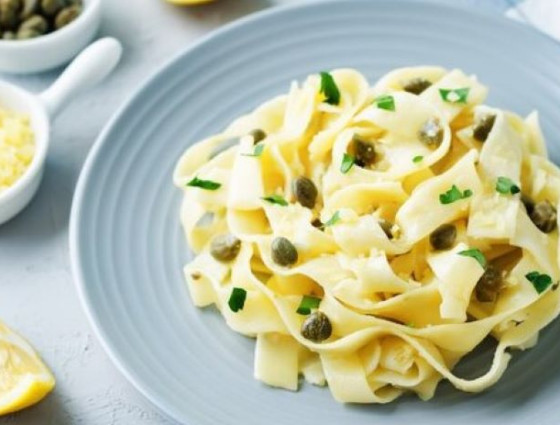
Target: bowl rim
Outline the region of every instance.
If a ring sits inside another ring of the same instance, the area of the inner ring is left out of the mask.
[[[0,94],[4,89],[11,90],[24,100],[25,104],[29,106],[29,110],[25,113],[29,119],[32,128],[34,123],[38,123],[37,128],[43,132],[39,135],[34,129],[33,134],[33,140],[35,149],[31,163],[19,178],[8,188],[0,192],[0,209],[1,209],[20,194],[25,191],[36,175],[40,173],[46,160],[50,138],[50,121],[46,109],[37,97],[31,93],[13,84],[4,81],[0,81]],[[7,107],[6,110],[13,110]]]
[[[86,25],[91,16],[99,12],[101,7],[101,0],[83,0],[83,9],[79,16],[76,19],[60,29],[54,31],[34,38],[23,40],[5,40],[0,38],[0,49],[6,49],[31,48],[49,43],[55,43],[57,38],[63,38],[73,30],[79,26]]]

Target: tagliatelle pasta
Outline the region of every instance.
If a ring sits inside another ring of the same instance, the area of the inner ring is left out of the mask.
[[[191,146],[178,161],[173,182],[184,191],[181,218],[187,240],[197,256],[183,269],[193,303],[199,307],[215,305],[233,330],[256,339],[255,377],[270,385],[297,391],[300,375],[314,385],[328,385],[336,401],[356,403],[388,403],[407,391],[429,400],[442,378],[465,392],[480,392],[498,381],[506,369],[513,349],[527,349],[536,343],[539,332],[560,313],[558,230],[557,208],[560,197],[560,170],[549,161],[536,112],[524,119],[508,111],[484,105],[487,89],[473,76],[437,67],[413,67],[393,70],[371,87],[357,70],[341,69],[309,76],[303,84],[293,83],[288,94],[271,100],[233,122],[226,130]],[[464,379],[453,373],[454,366],[489,335],[498,340],[492,363],[475,379]]]

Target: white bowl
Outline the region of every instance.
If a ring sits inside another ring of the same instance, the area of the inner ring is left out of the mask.
[[[84,0],[84,7],[82,13],[72,22],[66,26],[54,32],[35,38],[27,40],[0,40],[0,71],[10,73],[33,73],[48,70],[68,62],[89,44],[97,32],[101,21],[101,0]]]
[[[12,218],[26,206],[36,193],[42,178],[46,156],[48,149],[50,128],[49,121],[71,97],[75,95],[77,91],[90,87],[105,78],[113,69],[120,59],[122,48],[117,40],[110,38],[105,38],[94,43],[79,55],[51,87],[39,95],[32,94],[9,83],[0,81],[0,107],[29,115],[31,127],[33,131],[36,150],[30,166],[20,178],[10,187],[0,193],[0,225]]]

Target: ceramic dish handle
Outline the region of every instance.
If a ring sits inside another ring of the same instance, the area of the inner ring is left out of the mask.
[[[50,117],[54,117],[63,105],[79,92],[93,86],[101,81],[110,74],[119,61],[122,51],[122,47],[119,41],[113,38],[104,38],[93,43],[77,56],[54,83],[54,84],[38,96],[44,105]]]

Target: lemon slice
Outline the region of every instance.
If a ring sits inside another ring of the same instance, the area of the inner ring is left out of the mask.
[[[50,371],[27,341],[0,322],[0,415],[14,412],[35,404],[45,397],[54,387],[56,381]]]

